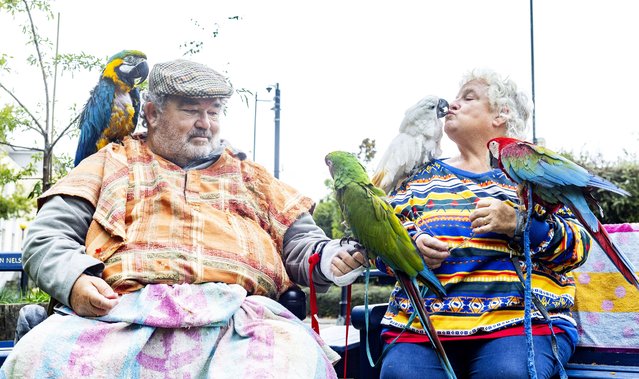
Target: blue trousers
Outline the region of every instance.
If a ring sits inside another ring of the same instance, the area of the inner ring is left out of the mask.
[[[528,367],[528,349],[525,336],[514,336],[488,340],[462,341],[443,342],[444,348],[458,378],[515,379],[529,378]],[[435,352],[430,344],[402,343],[396,343],[387,352],[382,363],[380,377],[384,379],[433,378],[447,378]],[[550,378],[559,373],[559,366],[552,352],[550,336],[534,336],[533,341],[535,356],[535,365],[538,379]],[[574,349],[569,337],[565,333],[557,334],[557,345],[561,362],[564,366],[572,354]]]

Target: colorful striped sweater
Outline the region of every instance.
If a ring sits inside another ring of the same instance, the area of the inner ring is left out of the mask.
[[[447,295],[442,301],[430,294],[425,301],[433,323],[440,336],[465,338],[490,333],[499,333],[510,327],[519,327],[523,324],[524,308],[524,288],[517,275],[510,255],[520,253],[510,237],[502,234],[490,233],[472,236],[469,217],[479,199],[491,197],[514,204],[518,203],[515,185],[498,170],[477,174],[455,168],[440,160],[435,160],[423,166],[394,193],[390,195],[391,204],[413,238],[419,233],[427,233],[448,243],[452,253],[435,272],[447,291]],[[554,320],[571,334],[577,329],[569,311],[574,303],[575,289],[574,278],[567,272],[585,262],[590,245],[590,237],[566,209],[550,216],[540,207],[536,207],[532,218],[530,239],[533,252],[533,292],[546,307]],[[403,328],[414,311],[404,291],[397,285],[391,294],[388,309],[381,324],[389,327]],[[414,319],[408,333],[424,334],[418,319]],[[378,259],[377,266],[382,270],[388,269]],[[543,318],[537,311],[532,316],[539,321]]]

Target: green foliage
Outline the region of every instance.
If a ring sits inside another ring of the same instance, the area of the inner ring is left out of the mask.
[[[331,193],[328,195],[317,204],[313,213],[313,217],[315,222],[325,233],[329,238],[338,239],[343,237],[348,234],[348,230],[343,221],[344,221],[342,214],[333,192],[333,181],[330,179],[326,179],[324,183]]]
[[[335,198],[332,179],[328,179],[323,182],[329,191],[329,194],[316,205],[313,215],[316,224],[321,227],[329,238],[338,239],[350,235],[348,227],[345,223],[344,219],[338,204]],[[375,140],[364,138],[359,146],[359,152],[356,154],[363,164],[368,164],[373,160],[376,154]]]
[[[6,104],[0,110],[0,141],[4,142],[11,133],[15,130],[22,128],[28,125],[28,120],[24,117],[24,113],[21,109],[14,106],[15,105]]]
[[[183,50],[183,56],[191,57],[195,56],[203,51],[205,46],[209,46],[209,42],[219,37],[223,25],[241,20],[241,16],[229,16],[217,22],[211,22],[210,18],[207,14],[207,19],[203,27],[203,23],[195,19],[190,19],[195,29],[193,35],[195,39],[190,41],[186,41],[178,46]],[[236,87],[229,79],[229,84],[234,88],[237,95],[246,106],[249,107],[249,97],[253,98],[255,95],[248,89],[241,87]],[[228,81],[228,74],[227,70],[223,70],[223,72],[227,77]]]
[[[19,289],[11,287],[12,288],[8,288],[4,287],[0,292],[0,304],[7,304],[30,303],[37,304],[46,303],[50,301],[50,296],[43,291],[36,287],[29,290],[24,295],[20,293]]]
[[[5,194],[5,187],[9,184],[15,184],[15,189],[12,194],[0,196],[0,219],[8,219],[16,217],[20,217],[31,212],[35,207],[35,201],[25,194],[25,190],[19,181],[34,174],[35,168],[32,164],[23,169],[14,169],[0,162],[0,193]]]
[[[38,158],[42,167],[42,181],[35,189],[34,194],[40,193],[52,185],[61,172],[67,172],[66,158],[54,156],[53,150],[62,137],[70,136],[77,132],[75,126],[79,114],[73,105],[67,114],[72,114],[64,125],[57,122],[55,108],[57,101],[54,90],[57,74],[67,72],[73,73],[82,70],[88,70],[102,67],[107,58],[101,59],[85,53],[57,53],[57,47],[45,36],[40,34],[38,30],[45,30],[44,26],[35,23],[45,23],[53,19],[49,0],[0,0],[0,11],[11,15],[21,23],[21,32],[14,35],[22,35],[32,53],[25,61],[36,69],[35,75],[43,81],[42,92],[34,93],[32,89],[13,84],[14,90],[4,81],[17,80],[10,76],[0,77],[0,91],[4,91],[12,100],[11,104],[2,105],[0,112],[0,144],[16,148],[40,153]],[[0,56],[0,71],[11,72],[12,56],[4,51]],[[24,132],[35,133],[36,139],[33,143],[25,145],[16,135]],[[31,99],[35,98],[33,107],[21,99],[22,96]],[[84,94],[78,101],[86,101]],[[57,83],[58,87],[63,83]]]
[[[200,34],[199,38],[197,39],[185,42],[179,45],[180,48],[185,49],[183,55],[186,56],[193,56],[201,52],[210,40],[218,38],[220,36],[221,24],[226,24],[230,22],[235,22],[241,20],[241,16],[228,16],[222,20],[211,22],[210,15],[208,15],[204,27],[202,23],[195,19],[190,20],[195,28],[194,34]]]
[[[0,53],[0,71],[3,71],[10,72],[10,68],[7,65],[8,62],[11,57],[5,53]]]
[[[358,159],[365,165],[370,163],[374,158],[376,154],[376,141],[365,137],[362,141],[359,147],[359,151],[357,155]]]
[[[49,0],[33,0],[29,2],[25,0],[0,0],[0,10],[6,10],[10,14],[14,16],[18,12],[24,11],[23,6],[29,5],[29,8],[39,10],[43,12],[50,18],[52,18],[52,14],[50,9]]]
[[[331,286],[327,293],[317,293],[318,317],[338,318],[340,311],[340,305],[342,289],[336,286]],[[387,303],[391,292],[394,287],[393,285],[377,285],[370,281],[368,291],[368,304]],[[351,288],[351,306],[360,305],[364,304],[365,285],[362,283],[354,283]],[[307,311],[310,311],[310,293],[307,287],[302,290],[306,293],[307,305]]]
[[[23,189],[16,191],[10,195],[0,197],[0,219],[9,219],[23,216],[31,212],[35,207],[35,199],[29,198],[29,196],[25,194]]]
[[[626,153],[624,157],[620,158],[615,162],[605,161],[601,155],[588,155],[583,153],[577,158],[567,153],[561,153],[563,155],[589,170],[589,171],[610,181],[621,188],[629,192],[632,195],[626,197],[607,191],[597,190],[594,195],[602,209],[603,215],[595,213],[603,223],[610,223],[608,224],[620,223],[639,222],[639,199],[636,194],[639,194],[639,161],[636,156]]]
[[[71,53],[63,54],[58,54],[52,61],[53,65],[58,65],[64,71],[75,72],[83,70],[90,70],[98,68],[102,69],[105,67],[109,57],[99,58],[95,56],[82,52],[78,54]]]

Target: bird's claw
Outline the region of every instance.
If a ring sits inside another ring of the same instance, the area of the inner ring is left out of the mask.
[[[364,246],[356,242],[352,249],[348,250],[347,251],[352,254],[353,253],[357,251],[364,253],[366,252],[366,250]]]
[[[360,246],[357,240],[351,237],[345,237],[340,239],[340,248],[344,243],[349,244],[351,241],[357,243],[355,244]]]

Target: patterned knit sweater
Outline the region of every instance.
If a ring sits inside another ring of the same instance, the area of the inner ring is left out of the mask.
[[[514,204],[518,203],[515,185],[498,170],[477,174],[461,170],[448,165],[444,161],[436,160],[423,166],[394,193],[390,195],[392,205],[413,238],[420,233],[427,233],[449,244],[452,253],[435,272],[447,291],[447,295],[442,301],[432,295],[425,297],[426,308],[438,333],[448,339],[475,337],[492,333],[502,333],[506,329],[523,325],[524,312],[524,287],[517,275],[510,254],[521,254],[520,249],[507,235],[492,233],[472,235],[469,217],[479,199],[491,197]],[[551,316],[562,329],[575,329],[570,310],[574,303],[575,289],[574,279],[568,271],[585,262],[590,244],[590,237],[565,208],[553,215],[546,214],[543,208],[536,207],[533,213],[530,238],[533,251],[533,292],[547,308]],[[387,311],[381,324],[389,327],[404,328],[413,310],[404,291],[397,285],[391,294]],[[424,333],[417,317],[404,335],[418,337]],[[388,270],[379,260],[376,265],[383,271]],[[539,321],[543,318],[537,311],[532,316]]]

